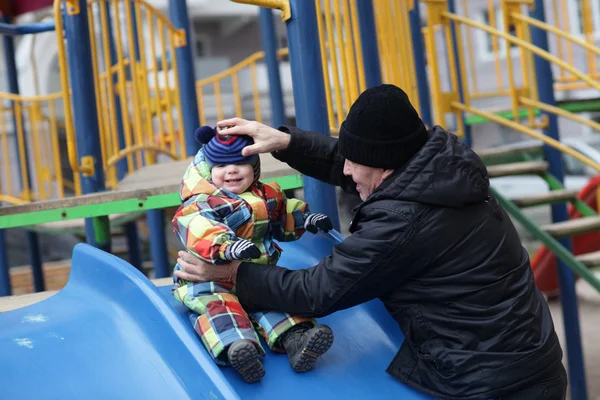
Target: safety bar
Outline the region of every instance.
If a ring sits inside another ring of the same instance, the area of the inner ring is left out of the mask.
[[[28,24],[17,25],[6,23],[0,23],[0,34],[17,36],[16,35],[34,34],[53,31],[55,30],[55,25],[54,21],[46,21],[44,22],[40,22]]]
[[[236,3],[246,4],[250,5],[254,5],[267,8],[278,9],[282,11],[282,18],[284,22],[291,18],[291,9],[290,5],[289,0],[230,0]]]

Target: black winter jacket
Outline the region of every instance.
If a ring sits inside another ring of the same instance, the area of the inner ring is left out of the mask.
[[[237,277],[237,293],[246,311],[273,309],[306,316],[320,317],[379,297],[407,338],[386,371],[402,382],[441,399],[490,399],[534,386],[563,371],[561,350],[546,301],[535,286],[528,256],[509,217],[490,193],[486,167],[475,153],[455,136],[435,126],[426,144],[404,167],[385,180],[369,198],[356,209],[349,237],[333,248],[332,254],[310,269],[292,271],[278,267],[254,267],[249,263],[241,264]],[[289,148],[273,155],[302,173],[355,192],[355,184],[342,173],[344,159],[337,153],[337,139],[293,128],[281,127],[292,135]]]

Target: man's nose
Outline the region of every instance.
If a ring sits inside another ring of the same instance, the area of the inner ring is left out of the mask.
[[[348,159],[344,161],[343,174],[347,176],[351,175],[350,170]]]

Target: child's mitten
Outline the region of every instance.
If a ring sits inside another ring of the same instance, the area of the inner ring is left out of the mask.
[[[235,260],[254,259],[260,257],[261,253],[260,249],[250,241],[245,239],[239,239],[226,248],[224,255],[227,260]]]
[[[321,213],[311,213],[306,216],[304,226],[306,230],[314,234],[318,233],[318,229],[324,230],[322,231],[327,232],[333,228],[332,223],[328,216]]]

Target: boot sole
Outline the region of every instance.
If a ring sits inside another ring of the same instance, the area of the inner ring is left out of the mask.
[[[322,326],[313,332],[304,347],[296,352],[289,360],[292,368],[295,372],[306,372],[312,369],[320,356],[329,350],[333,343],[333,335],[332,330],[325,326]]]
[[[260,381],[265,374],[265,371],[263,366],[259,359],[259,354],[253,343],[248,341],[245,341],[241,343],[233,343],[228,351],[229,360],[232,366],[243,378],[248,383],[254,383]]]

